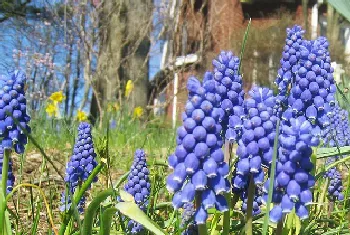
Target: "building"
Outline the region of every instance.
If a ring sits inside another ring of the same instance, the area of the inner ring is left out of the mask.
[[[251,17],[251,26],[258,30],[265,30],[270,33],[264,40],[269,44],[265,54],[255,44],[254,39],[249,39],[252,45],[247,44],[250,49],[248,58],[244,60],[243,67],[245,89],[249,89],[254,83],[264,85],[262,79],[266,77],[266,85],[271,85],[276,76],[285,36],[285,28],[296,23],[307,29],[307,38],[315,39],[322,29],[319,22],[324,16],[327,11],[327,5],[319,0],[236,0],[178,0],[173,2],[170,11],[171,22],[175,30],[169,34],[164,47],[161,69],[171,69],[173,78],[166,86],[166,98],[168,102],[166,106],[167,117],[172,118],[174,127],[179,120],[187,98],[186,83],[188,78],[194,75],[200,78],[206,70],[211,70],[211,60],[222,50],[234,50],[234,43],[241,42],[242,34],[245,30]],[[279,23],[284,24],[283,12],[287,12],[289,17],[287,24],[282,29],[275,26]],[[240,51],[236,48],[235,54],[238,55]],[[241,32],[239,39],[236,33]],[[262,72],[261,65],[266,71]],[[269,50],[273,48],[276,52]]]

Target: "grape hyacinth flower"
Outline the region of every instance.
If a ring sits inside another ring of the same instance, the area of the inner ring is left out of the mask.
[[[335,131],[333,137],[336,143],[333,147],[338,146],[338,147],[342,147],[350,144],[349,142],[350,138],[349,126],[348,117],[348,113],[346,110],[342,109],[337,105],[336,105],[333,110],[334,110],[334,116],[333,120],[334,124],[333,126]]]
[[[263,194],[261,185],[257,185],[256,187],[255,185],[255,191],[253,201],[253,209],[252,213],[254,216],[259,214],[261,213],[261,209],[260,208],[262,204],[262,196]],[[247,213],[248,203],[248,191],[243,191],[241,194],[241,199],[243,203],[242,204],[242,208],[241,208],[244,213]]]
[[[287,94],[288,88],[295,78],[295,73],[299,70],[299,66],[298,62],[300,58],[300,47],[303,41],[303,37],[305,32],[299,25],[296,25],[291,28],[287,28],[287,34],[286,43],[283,49],[282,56],[280,63],[281,67],[278,71],[278,74],[275,82],[278,87],[277,103],[286,104]]]
[[[136,204],[138,205],[141,210],[145,211],[147,206],[151,188],[149,176],[149,171],[147,167],[146,159],[146,155],[145,150],[139,149],[135,153],[133,163],[130,169],[130,173],[128,176],[127,182],[124,187],[125,191],[133,196]],[[128,223],[128,234],[137,234],[143,231],[143,226],[131,219]]]
[[[262,165],[268,166],[271,164],[273,152],[273,144],[276,133],[277,116],[275,115],[274,108],[276,104],[276,100],[271,89],[265,88],[255,87],[249,92],[250,98],[244,101],[244,109],[246,118],[242,122],[240,119],[236,119],[236,124],[243,125],[242,136],[238,143],[239,145],[236,152],[238,159],[235,170],[235,174],[232,179],[233,191],[235,193],[240,194],[243,201],[242,209],[245,211],[247,206],[246,202],[248,197],[247,193],[249,185],[250,179],[252,176],[254,185],[258,186],[263,184],[264,180],[264,173]],[[261,197],[258,193],[255,197],[255,200],[261,202]],[[259,213],[260,207],[254,208],[254,213]]]
[[[333,202],[337,200],[339,201],[343,201],[344,199],[343,189],[342,180],[342,176],[341,174],[336,167],[332,167],[327,171],[325,175],[329,179],[328,192],[328,196],[329,200]],[[337,158],[332,158],[334,159],[330,159],[326,162],[326,166],[327,165],[331,164],[335,160],[337,160]]]
[[[333,114],[330,120],[331,120],[330,129],[327,133],[325,140],[325,147],[341,147],[345,146],[348,142],[348,116],[347,111],[343,110],[336,104],[333,110]],[[325,174],[329,181],[328,190],[328,196],[329,200],[333,202],[337,200],[340,201],[344,200],[343,188],[342,181],[342,174],[338,171],[337,167],[331,167]],[[326,160],[326,165],[330,164],[342,157],[343,156],[335,156]]]
[[[297,216],[302,220],[308,218],[308,211],[306,206],[312,202],[312,195],[310,188],[314,186],[315,182],[315,178],[310,173],[314,166],[310,159],[312,152],[311,145],[312,147],[312,136],[311,132],[312,128],[311,124],[310,124],[303,115],[299,117],[281,121],[281,131],[279,137],[279,141],[278,158],[276,164],[276,177],[273,184],[273,190],[272,203],[276,204],[270,212],[270,220],[273,222],[277,222],[281,220],[283,213],[289,213],[295,208]],[[263,199],[264,204],[267,200],[270,178],[264,184],[263,188],[264,194],[262,199]]]
[[[195,213],[194,204],[191,202],[187,203],[185,203],[183,207],[184,208],[182,216],[182,220],[180,226],[181,229],[185,228],[185,229],[182,233],[182,235],[196,235],[198,234],[198,230],[197,227],[193,221],[193,217]]]
[[[324,37],[321,37],[314,41],[303,41],[303,44],[300,48],[300,57],[299,64],[300,66],[296,74],[296,77],[288,99],[288,112],[283,113],[286,115],[281,119],[287,119],[291,117],[305,116],[312,125],[312,141],[314,145],[318,145],[322,135],[322,131],[330,125],[330,118],[332,115],[332,108],[335,104],[335,100],[334,96],[336,89],[334,82],[333,74],[334,70],[330,64],[331,61],[328,50],[328,43]]]
[[[167,188],[169,192],[174,193],[173,200],[173,205],[175,209],[183,208],[185,203],[193,202],[196,196],[197,205],[201,205],[196,210],[194,218],[196,224],[205,224],[207,217],[207,210],[214,207],[221,211],[228,210],[226,201],[223,194],[230,191],[229,181],[225,178],[229,175],[229,167],[224,161],[224,156],[222,148],[223,142],[221,134],[220,116],[222,112],[219,100],[213,98],[212,94],[215,92],[215,87],[216,81],[210,76],[205,76],[203,84],[192,76],[188,81],[187,86],[189,93],[189,99],[185,107],[185,111],[183,114],[183,125],[177,129],[177,146],[174,154],[169,156],[168,161],[169,167],[175,171],[167,177]]]
[[[22,129],[27,130],[25,131],[30,132],[30,128],[28,125],[30,118],[26,112],[26,101],[24,88],[25,86],[26,78],[24,74],[20,72],[16,71],[4,80],[4,83],[0,92],[0,136],[2,139],[1,144],[4,149],[14,149],[16,153],[20,154],[24,153],[25,146],[27,143],[27,137],[25,133]]]
[[[222,51],[218,57],[214,59],[212,63],[214,67],[214,73],[213,77],[216,82],[215,94],[220,101],[222,110],[225,111],[221,115],[220,120],[223,130],[223,135],[225,135],[225,138],[231,142],[235,141],[237,142],[240,137],[241,133],[241,126],[232,126],[232,120],[238,119],[242,119],[244,116],[243,107],[244,93],[241,74],[239,73],[240,59],[236,56],[230,51]]]
[[[12,168],[13,162],[12,164],[12,160],[10,157],[9,161],[8,172],[7,185],[6,192],[7,194],[11,192],[13,188],[15,180],[15,176],[13,174]],[[2,172],[3,163],[4,153],[4,149],[1,145],[0,148],[0,172]],[[0,173],[0,180],[2,179],[2,175]]]
[[[71,199],[70,194],[74,194],[75,190],[85,181],[87,180],[93,170],[97,165],[96,154],[94,150],[93,142],[91,132],[91,125],[85,122],[81,122],[78,128],[78,136],[76,140],[71,158],[66,167],[66,174],[64,179],[69,188],[67,189],[69,190],[68,194],[65,192],[62,193],[62,202],[61,211],[67,211],[70,207],[71,203]],[[79,203],[78,208],[81,213],[83,212],[85,199],[84,196]],[[97,180],[97,176],[94,180],[96,182]]]

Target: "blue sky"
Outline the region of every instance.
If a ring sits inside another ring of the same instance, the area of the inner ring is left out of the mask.
[[[39,52],[43,54],[47,53],[51,53],[55,56],[53,60],[56,66],[54,72],[56,79],[62,82],[65,79],[63,75],[65,63],[65,58],[69,50],[63,45],[64,41],[61,33],[59,36],[53,28],[55,26],[45,25],[44,20],[39,17],[37,20],[27,19],[28,27],[23,27],[22,23],[14,18],[0,24],[0,52],[2,56],[0,58],[0,75],[7,75],[7,68],[16,68],[26,72],[26,65],[24,60],[20,63],[16,62],[13,57],[13,52],[20,50],[23,52],[27,51],[29,55]],[[153,31],[151,34],[152,45],[151,43],[149,66],[149,78],[153,79],[154,75],[159,71],[162,54],[162,47],[164,43],[164,40],[158,40],[160,30],[162,29],[162,16],[160,13],[164,8],[164,0],[155,0],[155,8],[153,20]],[[56,46],[44,45],[46,41],[44,37],[48,31],[51,31],[51,38],[58,37],[58,42],[53,44]],[[73,83],[73,79],[76,75],[77,69],[77,65],[73,62],[71,65],[72,70],[71,79],[71,84]],[[82,98],[83,92],[82,88],[78,92],[77,102],[78,107]],[[73,60],[76,60],[78,53],[76,46],[73,49]],[[42,4],[42,0],[38,0],[31,3],[37,6]],[[60,86],[53,84],[49,84],[53,87],[53,91],[58,90]],[[34,77],[32,62],[28,65],[32,67],[29,69],[32,73],[30,77]],[[89,105],[87,105],[84,110],[88,112],[89,110]],[[38,80],[42,79],[37,72],[36,74]],[[42,38],[42,42],[37,40]],[[82,74],[81,72],[81,82],[82,80]],[[56,3],[60,1],[55,0]],[[96,59],[94,64],[96,65]]]

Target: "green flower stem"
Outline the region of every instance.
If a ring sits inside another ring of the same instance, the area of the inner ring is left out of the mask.
[[[79,191],[74,194],[73,200],[75,205],[78,205],[79,202],[83,195],[84,195],[85,191],[87,191],[93,180],[102,169],[105,164],[102,162],[97,165],[97,166],[92,172],[90,176],[88,178],[82,185]],[[73,211],[73,208],[71,207],[68,212],[68,213],[65,214],[60,228],[59,235],[64,235],[65,233],[66,228],[69,223],[70,222]]]
[[[5,149],[4,154],[2,166],[2,174],[1,189],[0,216],[0,235],[4,235],[5,221],[9,218],[5,218],[5,213],[7,205],[5,198],[6,197],[7,189],[8,172],[10,155],[11,155],[11,149]]]
[[[262,234],[264,235],[268,234],[269,220],[269,216],[270,208],[272,200],[273,189],[275,176],[276,164],[278,152],[278,140],[280,125],[280,120],[277,121],[276,131],[276,135],[274,140],[273,157],[271,165],[270,178],[269,186],[268,199],[266,206],[266,213],[264,217],[263,230]]]
[[[276,235],[282,235],[283,229],[283,221],[284,219],[283,218],[278,222],[276,231]]]
[[[250,177],[250,179],[248,191],[247,211],[247,215],[246,230],[246,235],[252,235],[253,233],[252,223],[253,219],[253,206],[255,186],[253,179],[253,177]]]
[[[230,219],[231,201],[231,193],[225,193],[225,198],[228,205],[229,210],[224,212],[223,219],[223,230],[222,234],[224,235],[228,235],[229,234],[230,226]],[[224,159],[227,164],[229,164],[229,169],[231,169],[230,166],[231,155],[230,152],[230,145],[229,141],[226,140],[225,142],[224,153]]]
[[[206,223],[202,224],[197,224],[198,232],[199,235],[207,235],[207,232]],[[201,205],[201,196],[200,192],[196,192],[195,200],[196,202],[196,209],[199,209]]]
[[[3,161],[2,168],[2,192],[6,197],[7,191],[7,183],[8,177],[9,159],[11,154],[11,150],[9,149],[5,149]]]

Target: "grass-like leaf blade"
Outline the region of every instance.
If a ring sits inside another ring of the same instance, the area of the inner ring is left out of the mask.
[[[166,232],[161,230],[157,224],[151,220],[150,219],[134,202],[121,202],[116,205],[117,209],[123,214],[127,216],[137,222],[141,224],[147,229],[157,235],[163,235],[167,234]]]
[[[240,74],[241,70],[242,62],[245,49],[246,44],[248,39],[249,32],[251,24],[251,18],[249,18],[249,21],[244,35],[240,54],[240,58],[239,71],[238,71]]]
[[[274,141],[273,157],[271,165],[270,178],[269,186],[268,199],[266,207],[266,213],[264,219],[263,230],[262,234],[265,235],[267,234],[268,230],[269,220],[269,216],[270,206],[272,199],[273,187],[275,175],[276,164],[277,160],[278,148],[278,141],[280,124],[280,120],[278,120],[276,130],[276,135]]]
[[[84,220],[83,225],[83,235],[88,235],[92,234],[92,230],[93,222],[95,215],[100,206],[100,204],[110,196],[114,195],[114,191],[111,187],[110,189],[108,189],[99,193],[92,201],[89,205],[88,209],[85,212]]]
[[[117,209],[115,208],[109,208],[105,210],[102,215],[101,227],[99,233],[99,235],[108,235],[110,234],[112,218],[114,214],[115,215],[117,211]]]
[[[318,159],[323,158],[333,157],[335,156],[346,155],[350,154],[350,146],[346,146],[344,147],[338,147],[322,148],[318,148],[316,152],[317,156]]]

